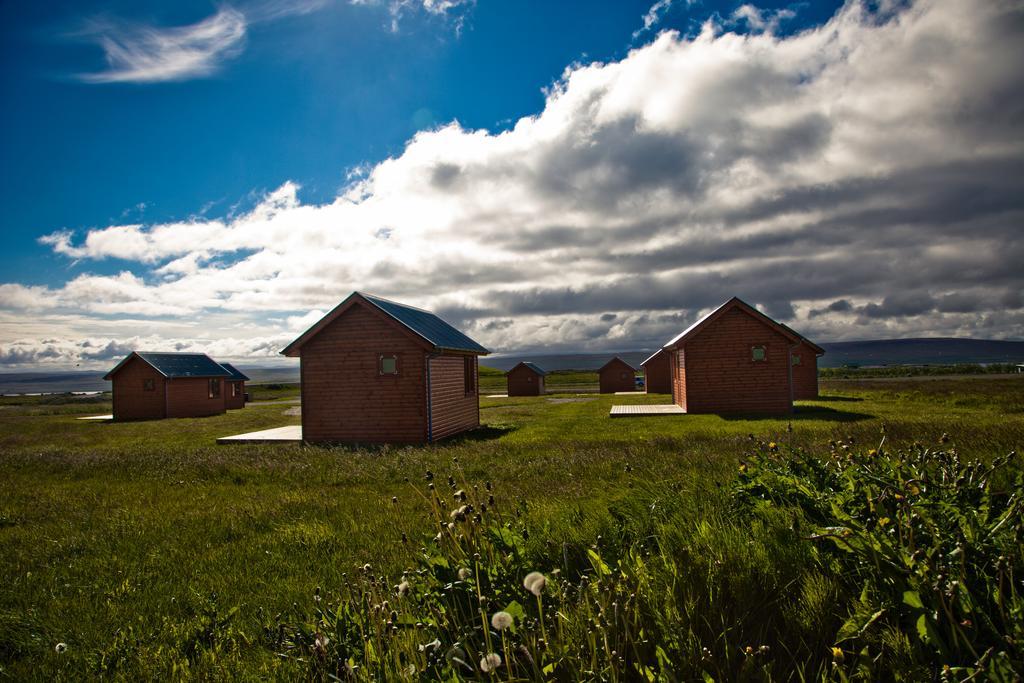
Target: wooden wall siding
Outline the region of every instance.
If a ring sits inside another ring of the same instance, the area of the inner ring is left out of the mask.
[[[113,415],[115,420],[161,419],[165,417],[165,396],[164,377],[143,360],[136,357],[130,360],[115,373],[112,379],[113,405]],[[143,391],[143,382],[146,378],[154,381],[154,391]]]
[[[675,403],[686,409],[686,362],[684,349],[680,349],[675,351],[669,352],[670,356],[671,384],[671,392]]]
[[[507,378],[507,392],[509,396],[537,396],[544,394],[544,377],[537,374],[525,366],[518,366],[509,371]]]
[[[225,398],[226,408],[230,410],[244,408],[245,404],[245,400],[244,396],[245,392],[244,381],[230,382],[225,382],[226,393]],[[237,385],[237,395],[232,397],[232,385]]]
[[[635,376],[635,371],[627,364],[619,359],[615,359],[599,372],[599,381],[600,393],[612,393],[620,391],[636,391]]]
[[[792,412],[790,385],[790,348],[794,343],[774,328],[740,309],[732,309],[710,323],[685,344],[685,375],[684,402],[680,403],[690,413],[745,413],[778,414]],[[762,345],[767,348],[766,361],[756,362],[751,360],[751,346]]]
[[[224,378],[220,378],[221,386],[220,396],[216,398],[209,398],[209,378],[173,378],[166,381],[167,408],[167,418],[198,417],[220,414],[226,411]]]
[[[661,352],[655,356],[643,367],[645,378],[645,393],[672,394],[672,381],[669,352]]]
[[[819,393],[818,386],[817,357],[812,349],[804,342],[799,347],[793,351],[793,355],[800,355],[800,365],[793,365],[793,388],[795,400],[813,400],[818,398]]]
[[[364,304],[355,304],[326,326],[301,347],[301,387],[303,439],[313,442],[365,442],[422,443],[426,438],[426,402],[424,348],[395,324],[368,310]],[[395,376],[380,376],[378,367],[379,355],[395,353],[399,356],[399,374]]]
[[[479,426],[478,376],[474,380],[474,387],[478,388],[471,394],[467,395],[465,390],[464,355],[444,355],[430,358],[431,437],[435,441]],[[474,356],[474,375],[478,375],[478,365]]]

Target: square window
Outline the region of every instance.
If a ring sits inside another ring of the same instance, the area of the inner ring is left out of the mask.
[[[216,378],[210,378],[209,381],[209,398],[211,399],[220,397],[220,392],[221,386],[220,379]]]
[[[766,346],[752,346],[752,361],[757,362],[761,362],[766,360]]]
[[[387,354],[379,356],[379,371],[381,375],[398,375],[398,359],[396,354]]]
[[[798,354],[793,354],[792,359],[792,365],[797,366],[801,365],[801,356]]]
[[[151,378],[143,379],[143,391],[155,391],[155,380]]]

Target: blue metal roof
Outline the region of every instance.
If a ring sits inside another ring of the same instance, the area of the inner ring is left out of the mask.
[[[546,376],[547,372],[534,363],[527,361],[523,361],[518,365],[523,365],[530,369],[539,375]]]
[[[166,377],[171,378],[194,377],[230,377],[231,373],[208,356],[200,353],[166,353],[136,352],[137,355]]]
[[[232,365],[228,363],[220,363],[221,366],[230,373],[232,381],[249,381],[249,378]]]
[[[361,296],[391,317],[411,330],[439,349],[484,354],[489,354],[488,350],[431,312],[361,293]]]

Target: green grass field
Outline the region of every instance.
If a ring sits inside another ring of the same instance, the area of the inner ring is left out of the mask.
[[[608,419],[612,403],[667,402],[664,396],[551,395],[546,397],[481,399],[482,430],[431,447],[325,448],[294,445],[216,446],[218,436],[297,423],[287,404],[258,404],[217,417],[120,424],[83,422],[76,417],[110,411],[107,403],[4,398],[0,404],[0,679],[41,680],[93,678],[296,678],[310,675],[308,662],[279,656],[274,625],[310,610],[316,589],[335,596],[365,562],[392,584],[414,560],[422,541],[435,533],[422,493],[428,469],[440,482],[450,475],[467,488],[493,483],[496,510],[509,528],[531,530],[524,551],[547,571],[576,565],[569,556],[643,526],[652,499],[671,489],[674,523],[688,540],[701,536],[704,549],[745,567],[737,575],[761,577],[725,601],[756,594],[770,601],[792,589],[785,571],[759,573],[758,564],[774,567],[787,552],[804,553],[793,541],[744,538],[735,525],[729,492],[751,438],[817,450],[835,441],[875,448],[884,425],[888,448],[938,442],[946,433],[964,458],[990,459],[1024,446],[1024,378],[823,381],[821,401],[801,403],[796,414],[778,420],[702,416]],[[593,376],[566,373],[554,376],[548,386],[587,389]],[[769,636],[764,623],[737,628],[726,640]],[[253,391],[253,400],[282,400],[295,395],[288,387]],[[481,376],[481,393],[503,391],[503,378]],[[829,623],[846,618],[839,606],[820,620]],[[822,625],[808,618],[808,634]],[[770,677],[789,678],[778,667]]]

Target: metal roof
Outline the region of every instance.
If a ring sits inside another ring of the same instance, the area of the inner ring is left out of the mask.
[[[150,352],[132,352],[108,373],[103,379],[109,379],[126,363],[133,357],[138,357],[151,366],[166,378],[209,377],[230,377],[231,373],[204,353],[196,353]]]
[[[357,292],[365,299],[439,349],[470,352],[480,354],[489,354],[488,350],[433,313],[413,307],[377,297]]]
[[[531,370],[537,374],[543,376],[547,376],[548,372],[542,369],[534,363],[526,361],[522,361],[514,367],[524,366]],[[511,370],[507,371],[511,373]]]
[[[458,351],[482,355],[490,354],[488,350],[431,312],[356,291],[349,295],[337,306],[282,350],[282,354],[288,356],[300,356],[300,349],[305,343],[347,310],[357,301],[370,305],[414,334],[438,351]]]
[[[691,325],[678,335],[665,344],[663,348],[669,349],[685,339],[695,332],[707,322],[721,314],[727,309],[737,306],[768,324],[780,329],[783,335],[797,341],[805,339],[789,328],[772,319],[737,297],[733,297]]]
[[[603,371],[607,367],[616,361],[618,361],[626,366],[635,372],[638,370],[629,363],[617,356],[615,356],[599,368],[598,372]]]
[[[236,368],[232,365],[228,363],[220,363],[221,366],[231,374],[231,380],[236,381],[249,381],[250,378]]]
[[[648,357],[648,358],[641,362],[641,367],[645,366],[648,363],[661,353],[665,351],[662,347],[657,350]]]

